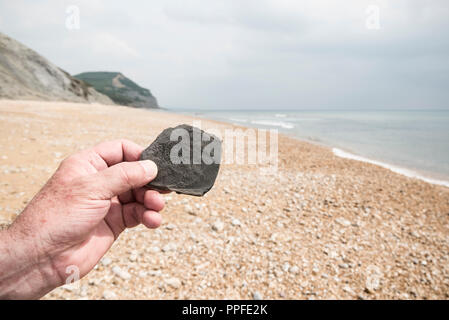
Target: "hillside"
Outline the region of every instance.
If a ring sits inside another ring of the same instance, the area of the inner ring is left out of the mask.
[[[94,102],[106,104],[115,104],[108,97],[98,92],[91,86],[80,80],[75,78],[46,59],[33,50],[13,39],[1,33],[0,34],[0,98],[13,99],[48,100],[79,102]]]
[[[99,92],[103,93],[113,100],[116,104],[131,106],[141,108],[159,108],[156,98],[151,94],[150,90],[141,87],[119,72],[85,72],[74,76],[75,77],[91,85]]]

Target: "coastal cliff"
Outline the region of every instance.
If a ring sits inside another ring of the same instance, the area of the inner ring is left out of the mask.
[[[119,72],[85,72],[74,76],[79,80],[84,81],[95,88],[99,92],[106,95],[116,103],[122,105],[130,106],[140,108],[159,108],[158,103],[156,99],[149,90],[140,86]]]
[[[17,41],[0,32],[0,98],[11,99],[60,101],[79,102],[92,102],[106,104],[114,104],[114,102],[107,96],[96,91],[93,87],[81,80],[75,78],[65,71],[58,67],[36,52]]]

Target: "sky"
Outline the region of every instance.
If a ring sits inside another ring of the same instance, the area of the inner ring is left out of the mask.
[[[215,110],[222,109],[403,109],[449,109],[449,0],[314,0],[308,1],[284,0],[134,1],[74,1],[0,0],[0,31],[32,48],[60,67],[72,74],[90,71],[119,71],[140,85],[150,89],[162,107]]]

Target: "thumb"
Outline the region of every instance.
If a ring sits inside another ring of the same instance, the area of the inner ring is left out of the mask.
[[[99,194],[100,198],[105,199],[109,199],[132,189],[138,188],[143,186],[155,178],[157,174],[157,166],[153,161],[147,160],[142,161],[128,162],[122,162],[112,166],[91,176],[91,180],[89,179],[91,183],[90,189],[94,188]]]

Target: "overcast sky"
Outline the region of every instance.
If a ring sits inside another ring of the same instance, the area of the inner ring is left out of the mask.
[[[365,0],[325,1],[321,0],[301,1],[294,0],[246,1],[217,0],[187,1],[70,1],[0,0],[0,30],[37,51],[54,63],[72,74],[88,71],[119,71],[142,86],[149,88],[158,99],[161,106],[173,108],[236,109],[317,109],[340,108],[449,108],[449,0]],[[80,29],[66,28],[67,19],[74,16],[66,12],[70,5],[78,6],[80,13]],[[379,30],[376,23],[376,8],[379,9]]]

